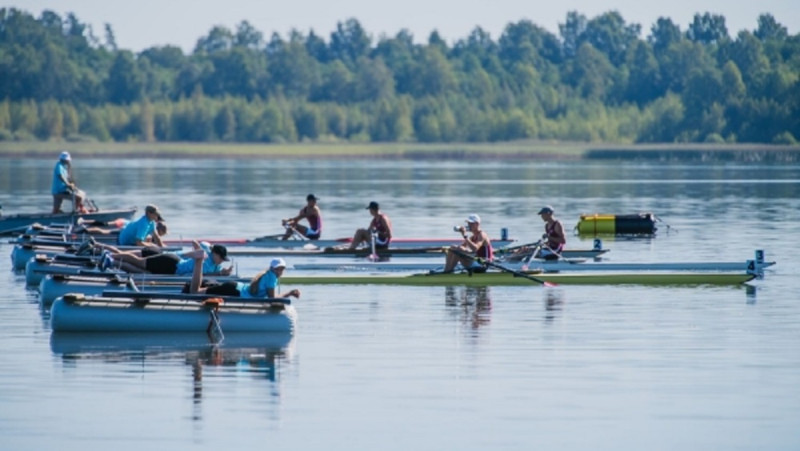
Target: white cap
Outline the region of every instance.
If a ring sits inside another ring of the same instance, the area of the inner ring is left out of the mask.
[[[286,262],[281,258],[276,258],[270,261],[270,268],[284,267],[285,268],[286,266]]]
[[[63,161],[71,161],[71,157],[69,152],[66,151],[62,151],[60,155],[60,160]]]
[[[467,218],[465,222],[470,223],[480,223],[481,221],[480,216],[476,214],[470,214]]]

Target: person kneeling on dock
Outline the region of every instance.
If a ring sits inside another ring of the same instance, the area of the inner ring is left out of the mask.
[[[492,262],[493,258],[493,250],[492,245],[487,233],[482,230],[480,226],[480,217],[476,214],[470,214],[466,220],[467,228],[463,226],[457,228],[464,240],[460,245],[450,247],[447,253],[445,265],[443,272],[447,273],[452,272],[458,263],[471,272],[481,273],[486,271],[486,265],[476,259]],[[470,233],[469,237],[467,234],[468,229]]]
[[[195,269],[192,274],[192,280],[188,291],[191,293],[201,293],[225,296],[234,296],[244,298],[272,298],[279,297],[284,298],[292,296],[296,298],[300,298],[300,292],[297,288],[276,296],[276,289],[279,285],[279,278],[283,275],[286,265],[285,261],[280,258],[271,260],[269,267],[264,271],[257,275],[250,282],[242,282],[230,281],[218,284],[212,284],[205,287],[202,286],[202,271]],[[196,263],[195,268],[199,267]]]

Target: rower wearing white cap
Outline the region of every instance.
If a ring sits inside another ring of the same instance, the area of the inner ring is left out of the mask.
[[[59,159],[54,168],[51,192],[53,196],[53,207],[52,214],[63,213],[60,208],[64,199],[73,201],[73,210],[82,213],[86,212],[83,203],[86,195],[83,191],[78,189],[72,178],[71,167],[71,157],[68,151],[64,151],[60,153]]]
[[[202,287],[202,270],[196,269],[202,265],[195,264],[195,268],[190,288],[190,293],[202,293],[226,296],[235,296],[245,298],[272,298],[279,297],[283,298],[293,296],[291,297],[300,298],[300,292],[297,288],[276,296],[276,290],[279,285],[279,278],[282,276],[286,266],[286,262],[281,258],[276,258],[271,260],[268,268],[254,277],[250,282],[242,282],[230,281],[219,284],[213,284],[206,287]]]
[[[476,257],[486,261],[493,261],[493,250],[492,245],[487,233],[482,230],[480,224],[481,218],[476,214],[470,214],[466,220],[467,227],[461,226],[457,228],[464,240],[460,245],[451,247],[446,257],[444,272],[452,272],[457,264],[460,263],[466,268],[474,272],[485,272],[487,266],[480,262],[476,261]]]

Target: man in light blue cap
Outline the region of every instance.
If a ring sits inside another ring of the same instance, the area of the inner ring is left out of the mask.
[[[81,213],[87,212],[83,205],[83,201],[86,195],[82,190],[79,190],[72,179],[71,168],[71,157],[68,151],[63,151],[60,155],[59,159],[54,168],[51,192],[53,196],[53,205],[52,214],[62,213],[61,206],[64,199],[73,201],[73,211]]]

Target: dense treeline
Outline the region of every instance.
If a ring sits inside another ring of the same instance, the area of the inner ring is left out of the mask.
[[[313,33],[291,32],[286,38],[274,33],[268,40],[245,20],[233,30],[216,26],[200,39],[189,56],[175,46],[151,47],[137,54],[117,47],[112,28],[106,24],[102,40],[72,14],[65,18],[47,10],[38,18],[20,10],[3,8],[0,17],[0,140],[228,141],[233,142],[358,141],[484,142],[534,138],[610,142],[740,142],[795,143],[800,136],[800,35],[792,35],[768,13],[757,18],[757,28],[729,37],[723,16],[697,13],[685,31],[670,19],[660,17],[643,40],[640,24],[629,24],[614,10],[590,19],[574,11],[568,14],[557,36],[526,20],[509,24],[496,42],[480,27],[450,46],[434,31],[425,44],[415,44],[407,31],[374,40],[355,18],[338,24],[327,40]]]

